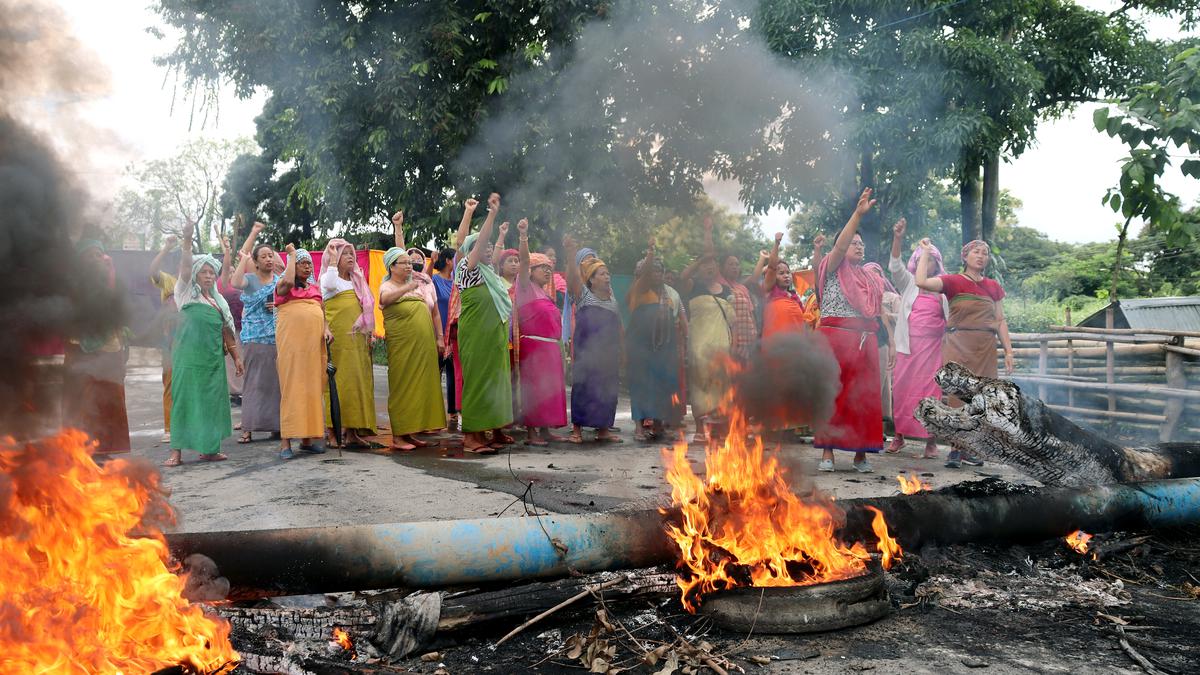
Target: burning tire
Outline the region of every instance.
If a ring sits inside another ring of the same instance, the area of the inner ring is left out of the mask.
[[[813,585],[760,588],[746,587],[713,593],[704,599],[701,612],[712,617],[717,625],[730,631],[772,634],[824,632],[868,623],[888,614],[891,606],[883,576],[878,567],[872,565],[864,576]]]

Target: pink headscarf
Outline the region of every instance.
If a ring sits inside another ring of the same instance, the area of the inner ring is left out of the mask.
[[[498,274],[502,273],[502,268],[505,261],[508,257],[519,255],[519,251],[516,249],[504,249],[500,254],[495,261],[495,269]]]
[[[932,277],[944,274],[945,268],[942,255],[936,246],[931,245],[930,250],[931,261],[937,266],[928,269],[928,276]],[[915,276],[922,249],[919,246],[912,254],[907,264],[907,270]]]
[[[844,295],[852,307],[866,318],[875,318],[880,315],[882,306],[883,280],[860,265],[851,264],[844,256],[836,272],[839,284]],[[827,256],[822,259],[819,266],[817,278],[818,293],[823,295],[825,283],[828,276],[828,264],[831,258]]]
[[[351,272],[351,281],[354,287],[354,291],[362,307],[361,316],[355,321],[352,331],[371,336],[374,332],[375,323],[374,314],[374,300],[367,279],[358,265],[353,245],[341,238],[334,238],[328,242],[322,258],[322,275],[332,266],[335,270],[342,254],[347,250],[351,252],[354,260],[354,264]]]

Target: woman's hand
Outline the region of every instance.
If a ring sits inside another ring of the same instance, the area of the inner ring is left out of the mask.
[[[238,377],[242,377],[245,371],[244,364],[240,357],[234,358],[235,370],[235,375]]]
[[[500,197],[499,193],[491,193],[489,196],[487,201],[489,210],[494,210],[500,208]]]
[[[523,218],[518,222],[517,227],[518,231],[521,236],[527,236],[527,233],[529,225],[528,220]],[[504,226],[502,224],[502,229]]]
[[[780,245],[784,237],[784,232],[778,232],[774,234],[774,239],[776,246]]]
[[[817,234],[813,241],[814,248],[824,248],[827,242],[827,237],[823,234]]]
[[[325,327],[323,333],[324,340],[327,344],[331,344],[334,339],[334,337],[328,327]]]
[[[220,244],[223,255],[229,255],[231,252],[231,244],[229,238],[223,235],[220,239]]]
[[[924,238],[919,242],[919,246],[923,252],[930,252],[932,249],[932,243],[930,238]]]
[[[896,239],[903,239],[906,232],[906,219],[902,217],[893,225],[893,234]]]
[[[871,198],[873,191],[870,187],[864,189],[861,194],[855,209],[855,214],[861,217],[866,215],[876,204],[876,200]]]
[[[474,212],[476,209],[479,203],[475,198],[469,198],[464,201],[464,207],[467,212]]]
[[[177,237],[173,235],[169,235],[164,239],[163,248],[163,252],[168,252],[174,249],[178,245],[179,241]]]
[[[894,370],[897,358],[897,350],[894,344],[889,344],[887,350],[887,370],[890,371]]]
[[[499,227],[499,239],[504,240],[509,230],[509,223],[510,222],[506,221],[501,223]]]
[[[297,250],[296,246],[292,243],[288,243],[285,248],[285,252],[289,254],[289,256],[294,256]]]
[[[436,336],[436,340],[437,348],[439,354],[442,354],[447,351],[444,336],[440,334]]]
[[[404,223],[404,214],[403,210],[397,210],[391,217],[391,221],[396,228],[402,227]]]
[[[1014,358],[1012,350],[1006,350],[1004,356],[1004,360],[1005,370],[1007,375],[1012,375],[1015,370]]]

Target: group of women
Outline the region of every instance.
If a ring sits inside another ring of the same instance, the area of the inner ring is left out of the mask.
[[[1011,350],[1002,308],[1003,289],[984,275],[990,252],[983,241],[962,248],[963,272],[946,275],[940,252],[925,239],[905,264],[901,259],[905,221],[895,224],[888,274],[866,259],[858,224],[875,204],[867,188],[827,255],[822,236],[814,244],[815,288],[802,296],[788,264],[779,258],[780,235],[772,252],[761,252],[754,272],[743,278],[738,255],[718,256],[706,222],[705,253],[682,272],[673,288],[652,239],[626,298],[616,298],[609,269],[596,252],[565,238],[566,279],[556,273],[553,251],[530,252],[527,221],[517,223],[517,248],[504,248],[509,224],[503,222],[493,243],[501,197],[491,194],[479,232],[469,231],[478,202],[469,198],[452,248],[434,252],[428,261],[421,249],[405,247],[402,211],[393,216],[395,245],[383,254],[386,275],[375,297],[349,243],[333,238],[325,249],[318,275],[308,252],[288,245],[286,262],[267,245],[255,245],[263,225],[255,223],[234,270],[211,256],[191,256],[189,232],[185,232],[179,273],[171,297],[179,314],[171,346],[169,421],[172,467],[187,448],[209,461],[221,461],[220,441],[232,434],[224,359],[242,379],[242,443],[264,432],[279,438],[281,458],[294,457],[293,442],[303,451],[325,452],[318,439],[362,448],[377,432],[371,350],[376,302],[383,317],[386,342],[391,449],[411,450],[428,444],[419,436],[459,423],[466,453],[490,454],[513,442],[511,427],[524,426],[529,446],[558,441],[581,443],[588,428],[597,442],[622,442],[613,432],[622,363],[626,366],[636,440],[652,440],[680,427],[689,404],[695,423],[695,441],[703,442],[719,419],[728,388],[726,363],[749,359],[766,339],[815,327],[840,365],[840,387],[832,419],[818,428],[813,444],[824,452],[818,470],[833,471],[834,450],[851,451],[855,470],[872,471],[866,454],[882,451],[886,383],[890,380],[896,435],[887,452],[899,452],[907,438],[926,439],[925,457],[936,457],[936,445],[912,414],[921,398],[940,395],[933,377],[940,364],[952,359],[983,375],[996,375],[995,341],[1001,339],[1011,369]],[[238,290],[242,311],[240,332],[217,279]],[[330,418],[330,395],[336,391],[340,420]],[[972,460],[953,449],[947,465]],[[622,301],[630,314],[628,327],[621,322]],[[887,358],[881,358],[880,341],[886,333]],[[326,386],[328,366],[335,386]],[[570,426],[567,437],[554,431]]]

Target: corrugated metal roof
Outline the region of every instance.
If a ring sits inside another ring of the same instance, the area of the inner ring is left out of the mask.
[[[1114,327],[1119,328],[1175,330],[1190,331],[1200,331],[1200,295],[1180,297],[1148,298],[1121,300],[1114,318]],[[1078,322],[1078,326],[1105,327],[1105,308]]]

